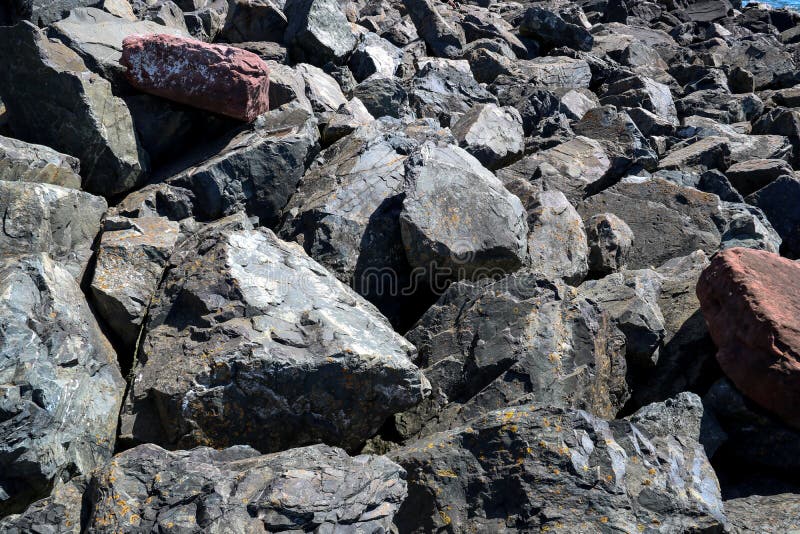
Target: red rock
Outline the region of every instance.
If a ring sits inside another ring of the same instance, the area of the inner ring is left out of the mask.
[[[723,371],[744,394],[794,427],[800,429],[800,264],[767,252],[741,248],[733,248],[717,254],[700,277],[697,287],[697,295],[712,337],[718,348],[717,359]]]
[[[249,122],[268,110],[269,69],[265,62],[253,53],[230,46],[208,44],[197,40],[162,34],[154,35],[135,35],[124,38],[121,62],[127,69],[127,79],[136,89],[174,101]]]

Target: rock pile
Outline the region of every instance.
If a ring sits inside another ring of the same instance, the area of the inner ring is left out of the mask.
[[[0,3],[0,527],[2,533],[175,532],[521,532],[780,533],[800,531],[800,47],[800,13],[737,0],[11,0]]]

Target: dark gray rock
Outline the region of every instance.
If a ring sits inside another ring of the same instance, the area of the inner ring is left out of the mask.
[[[773,88],[790,87],[798,83],[797,64],[791,52],[783,47],[775,36],[763,34],[753,34],[755,35],[734,41],[725,54],[726,65],[730,68],[739,67],[748,71],[753,75],[756,90]]]
[[[609,172],[614,176],[621,176],[632,167],[654,168],[658,161],[658,156],[632,120],[624,111],[618,111],[612,106],[602,106],[588,111],[573,127],[575,133],[595,140],[602,143],[611,161],[612,166]]]
[[[375,117],[386,117],[403,118],[413,116],[409,106],[408,93],[402,82],[395,78],[373,76],[365,80],[356,86],[353,91],[354,97],[362,101],[367,110]]]
[[[793,169],[785,160],[777,159],[754,159],[732,165],[724,172],[727,178],[740,194],[747,196],[768,185],[781,176],[790,176],[794,175]]]
[[[4,11],[0,10],[0,21],[4,25],[11,25],[23,20],[27,20],[41,27],[47,26],[67,16],[70,11],[76,8],[95,6],[100,4],[102,0],[9,0],[5,15],[5,20],[3,20]]]
[[[298,245],[280,241],[270,230],[248,230],[245,218],[234,216],[210,224],[177,246],[151,308],[133,373],[134,377],[121,418],[121,436],[131,443],[151,442],[178,449],[205,443],[221,447],[243,443],[267,452],[324,441],[353,450],[372,436],[390,415],[411,408],[429,393],[429,384],[410,359],[415,349],[394,331],[377,310],[304,253]]]
[[[185,19],[183,10],[177,4],[171,0],[159,0],[153,5],[148,7],[140,16],[145,20],[150,20],[162,25],[180,30],[189,34]]]
[[[227,0],[203,0],[199,2],[203,7],[194,7],[195,11],[191,11],[192,7],[182,3],[187,11],[184,15],[184,22],[190,34],[196,39],[207,42],[213,42],[218,36],[224,27],[227,16],[229,5]]]
[[[371,124],[375,119],[360,100],[355,97],[345,104],[342,104],[335,114],[333,115],[323,131],[322,138],[325,143],[330,144],[350,134],[358,128],[364,126]]]
[[[267,112],[253,127],[248,127],[230,139],[223,139],[224,147],[214,147],[202,162],[169,178],[166,183],[194,192],[196,215],[203,219],[215,219],[246,208],[251,214],[258,216],[262,223],[271,226],[278,222],[281,211],[292,194],[308,163],[318,152],[319,132],[315,119],[305,110],[296,105]]]
[[[384,532],[390,529],[393,516],[407,494],[403,469],[385,457],[365,455],[350,457],[342,450],[322,445],[302,448],[263,456],[253,449],[241,446],[219,450],[203,447],[187,451],[170,452],[153,445],[143,445],[119,454],[92,475],[85,493],[83,527],[89,531],[178,531],[189,533],[212,532],[324,532],[342,530],[357,532]],[[3,526],[10,532],[19,532],[34,525],[43,528],[59,525],[64,530],[64,520],[82,517],[78,490],[73,488],[72,494],[63,493],[34,505],[34,509],[16,518],[9,518]]]
[[[439,8],[445,9],[442,3],[431,0],[403,0],[403,4],[415,25],[420,37],[424,40],[434,55],[441,57],[455,58],[461,56],[461,50],[466,43],[463,29],[440,14]]]
[[[588,88],[592,80],[592,73],[589,65],[584,59],[576,59],[565,56],[549,56],[518,62],[518,68],[522,76],[528,80],[532,85],[548,88]]]
[[[124,217],[136,218],[143,217],[164,217],[173,221],[180,221],[191,217],[194,212],[194,196],[191,191],[163,183],[150,185],[129,194],[114,207],[112,213]]]
[[[280,7],[284,2],[278,0],[228,0],[229,6],[226,19],[219,36],[227,42],[237,43],[265,41],[282,42],[287,28],[287,19]]]
[[[92,244],[100,229],[101,220],[107,208],[106,200],[87,193],[54,185],[33,183],[0,181],[0,210],[3,214],[3,231],[0,235],[0,256],[7,257],[22,254],[45,252],[58,262],[78,280],[82,280],[83,274],[92,255]]]
[[[534,5],[527,10],[519,26],[520,35],[533,38],[548,47],[566,46],[576,50],[591,51],[593,46],[594,40],[591,34],[584,27],[567,22],[555,12]]]
[[[731,150],[728,140],[723,137],[706,137],[690,144],[673,148],[659,163],[659,169],[672,170],[685,170],[690,169],[702,171],[709,169],[719,169],[724,170],[728,167]]]
[[[578,285],[588,273],[587,257],[589,252],[586,235],[581,217],[561,191],[544,191],[535,197],[535,200],[527,205],[529,233],[528,240],[529,267],[549,280],[561,279],[571,285]]]
[[[38,531],[53,534],[81,534],[81,505],[87,482],[85,477],[80,476],[71,479],[68,483],[57,485],[52,491],[49,496],[33,503],[18,515],[10,515],[0,519],[0,530],[9,534],[25,534]]]
[[[456,532],[485,531],[525,532],[547,530],[582,533],[601,532],[605,529],[634,532],[649,528],[654,532],[721,531],[725,520],[719,485],[701,445],[684,437],[670,435],[648,437],[642,430],[627,422],[607,422],[582,411],[540,407],[536,404],[498,410],[450,432],[442,432],[411,443],[389,455],[408,472],[408,497],[394,518],[400,532],[427,532],[447,527]]]
[[[99,314],[127,347],[133,350],[139,337],[140,329],[151,300],[161,279],[168,259],[179,237],[179,224],[165,218],[144,216],[133,219],[121,217],[107,217],[104,222],[104,229],[98,248],[91,288],[94,303]]]
[[[746,198],[747,202],[761,209],[768,219],[772,226],[782,239],[781,254],[794,259],[800,258],[800,205],[797,201],[800,196],[800,180],[794,177],[782,176]]]
[[[633,365],[640,367],[652,367],[658,361],[660,345],[666,334],[665,323],[658,304],[661,288],[661,279],[655,271],[646,269],[611,274],[602,279],[587,281],[579,287],[579,295],[595,303],[607,314],[626,337],[626,359]]]
[[[475,106],[464,114],[451,127],[452,132],[461,147],[474,156],[485,166],[490,169],[495,169],[503,166],[521,155],[524,149],[524,134],[521,116],[516,109],[509,107],[500,107],[495,104],[481,104]]]
[[[526,136],[532,136],[537,134],[543,121],[558,114],[561,110],[561,103],[558,97],[554,92],[527,84],[520,84],[518,79],[513,76],[499,76],[489,88],[491,92],[497,96],[499,103],[503,106],[515,107],[522,116],[524,132]]]
[[[635,237],[632,230],[622,219],[611,213],[603,213],[590,217],[585,224],[587,239],[589,249],[588,262],[589,271],[596,274],[605,275],[626,269]]]
[[[526,269],[502,279],[454,283],[407,336],[420,349],[418,361],[432,385],[433,394],[413,410],[395,416],[395,426],[403,438],[422,436],[463,425],[470,420],[493,410],[528,402],[578,408],[606,417],[613,417],[628,398],[625,380],[624,337],[590,301],[574,295],[566,286],[550,282],[532,270]]]
[[[731,531],[735,534],[745,534],[749,532],[760,532],[774,534],[793,532],[800,529],[800,498],[797,494],[789,493],[771,495],[756,495],[726,500],[724,504]]]
[[[58,152],[45,146],[27,143],[16,139],[0,136],[0,180],[44,183],[77,189],[81,187],[81,178],[79,174],[80,162],[75,158]]]
[[[579,204],[577,208],[586,221],[595,214],[609,212],[624,220],[636,236],[630,258],[630,267],[636,269],[657,266],[670,259],[686,255],[700,249],[711,255],[719,249],[721,237],[717,223],[721,220],[718,197],[687,187],[683,187],[659,178],[643,178],[631,177]]]
[[[753,94],[731,94],[727,91],[707,89],[694,92],[674,102],[679,116],[684,117],[696,115],[706,117],[725,124],[731,124],[739,122],[752,120],[762,113],[764,105],[760,98]]]
[[[772,226],[763,211],[756,207],[740,202],[721,202],[721,213],[724,223],[721,227],[722,238],[721,249],[737,247],[742,247],[768,251],[774,253],[779,253],[783,239]]]
[[[320,66],[328,62],[342,63],[355,47],[357,42],[344,13],[336,0],[286,0],[283,10],[288,20],[284,38],[291,56],[295,62],[305,62]]]
[[[97,324],[73,275],[57,264],[46,253],[3,257],[0,267],[0,379],[0,516],[21,511],[30,503],[47,495],[53,486],[76,475],[87,474],[110,457],[114,449],[118,414],[125,388],[116,360],[116,355]]]
[[[348,101],[339,84],[335,78],[318,67],[308,64],[299,64],[294,69],[303,81],[305,98],[310,104],[320,124],[326,124],[331,116],[338,110],[340,106]],[[299,102],[304,107],[305,102]]]
[[[669,87],[650,78],[643,76],[631,76],[607,85],[600,101],[603,105],[613,105],[619,107],[642,108],[653,113],[662,119],[674,125],[678,125],[678,116],[674,101]]]
[[[411,171],[400,217],[402,239],[408,260],[412,266],[421,269],[429,280],[437,284],[447,280],[474,279],[499,273],[508,274],[520,268],[526,261],[528,230],[525,211],[519,199],[507,191],[499,180],[466,151],[455,146],[441,147],[427,141],[415,156],[414,167]]]
[[[460,116],[464,114],[478,104],[497,103],[497,99],[483,87],[476,82],[469,71],[465,72],[452,65],[446,65],[431,62],[420,69],[411,82],[411,88],[409,92],[409,98],[412,108],[418,117],[437,118],[442,125],[448,126],[454,124]]]
[[[753,133],[765,135],[781,135],[796,139],[800,137],[800,111],[784,108],[775,108],[760,116],[753,124]]]
[[[78,55],[62,44],[47,40],[43,33],[29,23],[25,22],[12,27],[0,28],[0,49],[18,51],[14,54],[3,54],[0,58],[0,95],[8,110],[10,127],[18,137],[27,141],[43,144],[80,159],[83,178],[83,188],[92,193],[107,196],[123,193],[140,184],[149,165],[147,156],[139,145],[130,113],[123,101],[111,95],[111,84],[99,76],[90,72]]]
[[[401,49],[374,33],[367,33],[360,40],[350,57],[348,64],[356,80],[362,81],[373,75],[388,77],[393,77],[402,61],[403,53]]]

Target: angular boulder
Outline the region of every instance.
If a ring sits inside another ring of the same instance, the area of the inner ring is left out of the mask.
[[[585,224],[589,250],[588,265],[590,272],[603,275],[608,274],[626,269],[635,236],[630,228],[622,219],[611,213],[603,213],[591,217]]]
[[[388,322],[374,308],[309,257],[297,245],[280,241],[269,229],[250,230],[245,217],[233,216],[207,225],[177,247],[170,260],[168,271],[151,307],[121,422],[121,433],[128,441],[157,443],[170,448],[184,448],[206,443],[219,447],[245,443],[265,452],[321,442],[339,445],[352,450],[371,437],[391,414],[408,409],[422,400],[429,392],[429,383],[410,360],[415,348],[392,330]]]
[[[322,67],[326,62],[342,63],[346,57],[355,47],[357,42],[346,16],[339,4],[336,0],[286,0],[283,10],[288,22],[283,38],[294,61],[310,63]]]
[[[220,36],[227,42],[240,43],[265,41],[272,42],[282,42],[287,25],[287,18],[281,9],[284,2],[269,0],[234,0],[229,2],[229,6],[225,22],[220,32]]]
[[[355,532],[389,532],[393,517],[406,495],[403,469],[386,457],[361,455],[350,457],[342,450],[322,445],[300,448],[263,456],[252,448],[240,446],[219,450],[203,447],[187,451],[170,452],[155,445],[147,444],[125,451],[94,472],[86,485],[82,517],[79,485],[65,486],[70,490],[40,502],[23,514],[0,523],[9,532],[52,527],[56,525],[65,530],[71,527],[69,520],[78,520],[77,528],[87,531],[250,532],[327,532],[345,529]]]
[[[698,282],[697,294],[712,337],[718,348],[717,359],[724,372],[744,394],[794,427],[800,429],[800,416],[796,408],[800,402],[800,264],[767,252],[741,248],[732,248],[716,254]]]
[[[452,64],[430,62],[420,69],[415,75],[411,82],[411,88],[409,95],[410,104],[418,117],[437,118],[445,127],[454,124],[456,120],[479,104],[496,103],[496,98],[473,78],[467,67],[467,73]]]
[[[124,38],[120,63],[127,69],[126,78],[132,86],[144,92],[243,121],[250,122],[269,109],[269,67],[257,55],[235,47],[208,44],[201,41],[163,34],[141,36],[135,35]]]
[[[624,404],[628,394],[625,382],[624,337],[591,301],[574,296],[573,291],[560,283],[549,282],[541,275],[529,269],[524,269],[504,279],[454,283],[407,336],[420,349],[418,360],[433,388],[432,395],[417,407],[395,417],[395,427],[404,439],[454,428],[475,417],[506,406],[533,402],[545,405],[577,408],[606,417],[613,417]]]
[[[780,159],[754,159],[732,165],[725,171],[725,175],[733,186],[741,195],[746,196],[751,194],[768,185],[775,180],[782,176],[794,176],[794,171],[787,161]]]
[[[582,51],[592,51],[594,40],[592,34],[581,26],[567,22],[556,13],[538,6],[528,8],[519,26],[519,33],[526,37],[531,37],[549,47],[564,46]]]
[[[0,181],[0,210],[3,214],[3,231],[0,235],[0,256],[45,252],[58,262],[78,280],[82,279],[83,274],[92,255],[93,242],[100,229],[101,220],[107,208],[107,202],[101,197],[97,197],[85,192],[48,184]]]
[[[719,484],[701,445],[683,436],[651,434],[626,421],[605,421],[583,411],[545,407],[537,403],[497,410],[449,432],[443,432],[418,440],[390,453],[390,457],[408,472],[408,497],[394,519],[400,532],[420,533],[449,528],[457,532],[518,532],[543,531],[564,532],[643,531],[650,527],[664,532],[721,531],[725,522]]]
[[[58,152],[45,146],[28,143],[12,138],[0,136],[0,181],[15,181],[45,183],[76,189],[81,188],[80,163],[76,158]]]
[[[79,56],[60,42],[48,40],[44,34],[27,21],[14,26],[0,28],[0,49],[17,51],[13,54],[3,54],[0,58],[0,96],[7,108],[10,126],[16,137],[31,142],[42,144],[80,159],[84,190],[96,194],[112,196],[128,191],[141,183],[149,167],[148,157],[140,147],[130,113],[123,100],[113,96],[110,83],[96,74],[90,72]]]
[[[772,226],[782,239],[781,254],[794,259],[800,258],[800,205],[797,201],[800,194],[800,179],[793,176],[782,176],[746,198],[746,202],[759,208],[765,214]]]
[[[110,457],[114,449],[118,414],[125,388],[114,350],[104,336],[72,274],[43,254],[4,257],[0,262],[0,364],[0,516],[21,511],[32,502],[48,495],[53,486],[74,476],[88,473]]]
[[[402,0],[404,5],[420,36],[436,56],[452,58],[460,56],[466,41],[463,28],[442,16],[438,9],[445,9],[441,2],[430,0]]]
[[[491,170],[502,166],[522,154],[524,147],[524,134],[521,116],[516,109],[509,107],[502,107],[490,103],[475,106],[461,117],[451,128],[461,147],[474,156],[485,166]]]
[[[439,147],[430,141],[420,147],[417,163],[411,172],[400,218],[402,239],[408,259],[412,266],[422,270],[426,278],[437,285],[447,280],[471,279],[513,272],[525,264],[528,228],[524,209],[519,199],[510,193],[495,176],[464,150],[454,146]]]

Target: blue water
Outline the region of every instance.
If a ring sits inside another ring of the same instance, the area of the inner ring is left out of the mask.
[[[791,7],[795,9],[800,9],[800,0],[770,0],[765,2],[764,2],[776,7]]]

